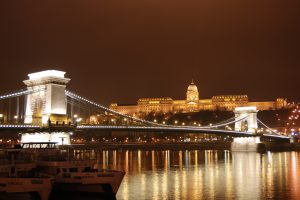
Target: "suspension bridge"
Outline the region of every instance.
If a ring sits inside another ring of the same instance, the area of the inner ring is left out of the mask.
[[[37,132],[53,127],[68,127],[72,130],[95,130],[149,132],[164,132],[187,133],[212,134],[223,135],[230,135],[237,138],[237,142],[241,140],[240,137],[252,137],[256,139],[251,141],[256,143],[258,138],[263,137],[278,139],[289,140],[289,137],[273,131],[273,130],[257,118],[257,111],[255,107],[239,107],[235,109],[235,117],[216,124],[212,124],[205,126],[191,126],[187,125],[183,126],[163,124],[138,118],[133,116],[126,115],[99,104],[66,89],[66,86],[70,79],[64,77],[65,72],[52,70],[45,71],[34,73],[28,75],[29,79],[22,81],[26,84],[27,88],[19,91],[0,96],[0,102],[4,102],[0,110],[4,111],[0,115],[0,130],[16,130],[20,131],[33,130]],[[79,112],[84,109],[88,118],[91,114],[102,113],[108,120],[116,118],[121,120],[113,124],[107,124],[77,123],[78,119],[73,120],[74,112]],[[263,127],[269,132],[259,132],[258,125]],[[230,131],[228,128],[229,126],[235,126]],[[124,125],[122,120],[126,120],[128,123]]]

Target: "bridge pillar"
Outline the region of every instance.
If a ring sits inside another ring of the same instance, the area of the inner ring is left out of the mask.
[[[27,95],[27,101],[26,105],[25,118],[24,122],[32,124],[40,124],[44,125],[47,124],[49,119],[53,122],[63,122],[67,123],[67,110],[65,90],[66,84],[71,80],[64,77],[65,72],[54,70],[48,70],[44,71],[28,74],[29,79],[23,81],[27,86],[28,91],[37,91]]]
[[[265,144],[260,141],[260,136],[255,136],[257,137],[238,137],[234,138],[233,142],[231,144],[231,151],[236,152],[264,152],[266,151],[266,147]]]
[[[257,122],[257,115],[258,109],[257,111],[256,107],[236,107],[234,112],[235,114],[235,118],[236,120],[239,119],[246,117],[248,117],[243,120],[235,122],[235,130],[238,131],[245,131],[255,134],[258,127]]]

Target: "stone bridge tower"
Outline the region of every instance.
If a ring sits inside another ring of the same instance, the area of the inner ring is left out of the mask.
[[[65,72],[61,71],[53,70],[44,71],[28,74],[29,79],[23,81],[26,85],[28,90],[34,92],[27,95],[26,109],[25,114],[25,123],[37,124],[39,125],[43,124],[43,125],[47,124],[49,119],[54,123],[57,122],[61,123],[63,122],[67,123],[67,110],[65,90],[66,84],[71,80],[64,77]]]
[[[236,107],[234,112],[235,114],[235,118],[236,120],[241,119],[245,117],[248,117],[243,120],[239,121],[235,123],[235,130],[238,131],[245,131],[255,134],[258,127],[257,120],[257,115],[258,109],[257,111],[256,107]]]
[[[234,138],[232,143],[231,144],[231,151],[243,151],[250,152],[248,151],[258,152],[262,152],[266,151],[266,147],[265,144],[260,141],[260,136],[256,136],[256,131],[258,127],[257,118],[257,114],[258,110],[254,107],[236,107],[234,113],[235,111],[235,118],[236,120],[241,119],[245,117],[246,118],[242,120],[235,123],[235,130],[238,131],[248,131],[246,132],[251,133],[254,135],[251,137],[236,137]]]

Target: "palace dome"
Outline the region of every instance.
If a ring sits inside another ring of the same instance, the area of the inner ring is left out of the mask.
[[[186,95],[186,100],[189,102],[195,102],[199,100],[199,94],[197,86],[195,85],[193,81],[192,81],[190,85],[188,87]]]
[[[188,87],[187,91],[194,92],[198,92],[198,88],[197,87],[194,83],[193,80],[190,85]]]

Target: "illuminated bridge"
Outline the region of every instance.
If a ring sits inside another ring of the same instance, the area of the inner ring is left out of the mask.
[[[0,113],[0,130],[17,130],[21,131],[32,130],[39,132],[52,127],[68,127],[72,130],[96,130],[123,131],[146,132],[164,132],[187,133],[199,133],[223,135],[230,135],[236,137],[251,137],[256,138],[254,143],[258,141],[261,136],[271,138],[289,140],[290,138],[274,131],[257,118],[257,111],[255,107],[239,107],[235,109],[235,117],[216,124],[211,124],[207,126],[184,126],[162,124],[155,122],[149,121],[120,113],[67,90],[65,85],[71,80],[64,77],[65,72],[52,70],[45,71],[34,73],[28,75],[29,79],[24,81],[28,88],[15,92],[0,96],[0,100],[2,104],[2,113]],[[83,123],[84,119],[78,117],[73,113],[80,113],[88,119],[91,115],[100,114],[105,118],[106,123],[94,124],[90,122]],[[265,128],[267,132],[259,132],[259,125]],[[53,133],[50,137],[54,137]],[[36,137],[31,135],[31,138]]]

